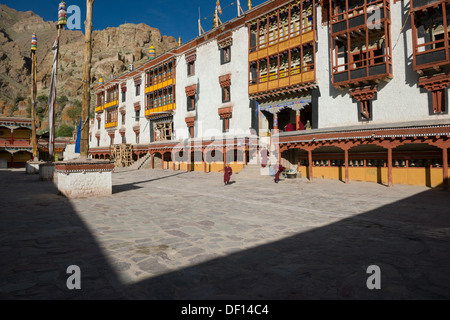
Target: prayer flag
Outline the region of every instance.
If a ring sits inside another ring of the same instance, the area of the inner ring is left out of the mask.
[[[219,13],[220,14],[222,14],[221,6],[220,5],[219,0],[217,0],[216,6]]]
[[[82,123],[82,119],[80,115],[80,120],[77,132],[76,139],[75,149],[75,153],[80,153],[81,134],[81,129],[82,129],[81,125]]]
[[[57,36],[52,48],[52,51],[54,55],[53,60],[53,64],[49,96],[48,103],[49,125],[49,145],[48,147],[50,159],[53,159],[54,151],[54,134],[55,130],[54,125],[54,104],[56,97],[56,81],[57,65],[58,45],[59,40]]]

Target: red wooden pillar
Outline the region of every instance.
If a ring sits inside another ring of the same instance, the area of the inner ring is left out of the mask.
[[[164,170],[164,154],[166,153],[161,153],[162,166],[162,170]]]
[[[226,161],[226,147],[223,147],[223,166],[225,169]]]
[[[281,165],[281,157],[282,159],[281,154],[282,153],[280,145],[278,145],[278,164]]]
[[[175,171],[175,156],[173,152],[171,153],[172,165],[172,170]]]
[[[274,113],[273,118],[273,126],[274,132],[275,134],[279,132],[278,127],[278,117],[277,113]]]
[[[392,148],[390,147],[388,147],[388,181],[388,185],[389,187],[393,186],[392,169]]]
[[[150,156],[150,161],[151,169],[154,169],[154,155],[152,152]]]
[[[190,172],[191,170],[191,163],[192,161],[191,150],[189,147],[188,151],[187,166],[187,172]]]
[[[448,191],[448,149],[449,148],[446,147],[442,148],[443,154],[443,186],[444,190]]]
[[[13,133],[14,129],[11,129],[11,135],[10,142],[12,146],[14,144],[14,140]]]
[[[313,181],[313,169],[312,150],[308,150],[308,154],[309,170],[309,180],[312,181]]]
[[[348,154],[348,149],[346,149],[344,150],[345,154],[345,183],[349,183],[349,172],[348,161],[349,163]]]
[[[296,110],[296,129],[297,131],[300,130],[300,126],[299,124],[301,120],[300,115],[300,110]]]

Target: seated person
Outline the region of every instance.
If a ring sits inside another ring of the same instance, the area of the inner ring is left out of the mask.
[[[285,127],[284,130],[287,131],[294,131],[294,127],[293,127],[292,123],[288,123]]]

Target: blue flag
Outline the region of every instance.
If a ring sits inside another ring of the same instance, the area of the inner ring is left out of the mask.
[[[80,149],[81,135],[81,127],[82,119],[80,116],[80,120],[77,132],[76,139],[75,149],[75,153],[80,153]]]

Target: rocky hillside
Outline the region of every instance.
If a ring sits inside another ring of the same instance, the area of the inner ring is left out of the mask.
[[[48,89],[50,82],[52,59],[51,47],[57,34],[56,22],[45,21],[40,17],[32,12],[20,12],[0,4],[0,115],[7,116],[13,115],[20,116],[26,115],[30,92],[31,72],[30,45],[32,33],[36,32],[38,40],[37,60],[38,64],[38,96],[48,96]],[[170,36],[162,36],[159,30],[144,24],[125,24],[118,27],[93,32],[93,52],[91,76],[93,85],[97,85],[98,79],[102,76],[106,81],[112,75],[116,76],[127,70],[130,62],[137,66],[145,62],[148,58],[148,49],[152,44],[156,49],[157,55],[178,45],[175,38]],[[82,66],[84,58],[84,34],[80,31],[63,30],[60,45],[60,58],[57,87],[57,95],[67,97],[65,106],[73,106],[76,101],[81,101],[82,79]],[[63,110],[59,110],[59,115],[64,115]]]

